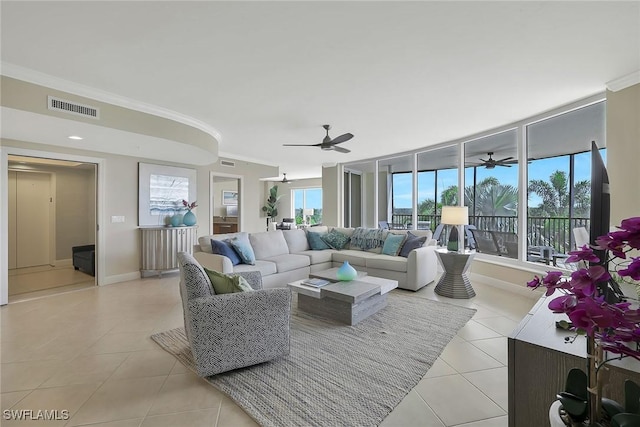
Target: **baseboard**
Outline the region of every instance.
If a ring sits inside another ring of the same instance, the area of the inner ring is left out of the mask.
[[[73,260],[71,259],[63,259],[61,260],[55,260],[55,267],[69,267],[73,265]]]
[[[138,271],[117,275],[108,276],[104,278],[104,279],[100,285],[106,285],[124,282],[134,280],[140,279],[140,272]]]
[[[533,290],[522,285],[516,284],[486,276],[475,273],[467,273],[467,275],[472,282],[477,282],[491,286],[527,297],[534,300],[538,300],[543,295],[543,291],[539,290]]]

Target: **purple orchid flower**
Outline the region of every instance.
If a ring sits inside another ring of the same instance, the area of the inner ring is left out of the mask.
[[[572,273],[571,276],[571,285],[573,288],[580,289],[586,296],[590,296],[595,293],[596,285],[597,283],[608,280],[611,278],[610,274],[601,266],[594,266],[587,269],[582,269]]]
[[[623,269],[617,272],[621,276],[627,276],[635,280],[640,280],[640,257],[632,257],[632,262],[628,265],[626,269]]]
[[[574,263],[582,261],[597,263],[601,260],[595,255],[593,250],[587,245],[583,245],[579,250],[569,252],[569,256],[565,261],[569,263]]]

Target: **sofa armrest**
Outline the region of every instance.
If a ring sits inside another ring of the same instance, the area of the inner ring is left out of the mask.
[[[206,269],[217,271],[225,274],[229,274],[233,272],[233,266],[230,259],[225,256],[216,254],[212,254],[200,251],[201,252],[194,252],[193,256],[198,262],[202,266],[208,268]]]
[[[289,289],[279,288],[197,298],[188,302],[189,314],[187,318],[190,333],[191,347],[198,375],[203,377],[263,362],[289,354],[290,344],[290,327],[291,293]]]
[[[410,252],[408,257],[407,272],[407,285],[413,290],[417,290],[434,281],[437,275],[437,263],[436,246],[423,246]]]

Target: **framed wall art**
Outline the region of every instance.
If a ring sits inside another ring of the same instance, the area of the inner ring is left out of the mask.
[[[222,193],[222,204],[225,205],[237,205],[238,203],[238,192],[236,191],[229,191],[223,190]]]
[[[139,191],[138,226],[151,226],[166,225],[168,217],[184,210],[182,201],[195,202],[197,197],[196,184],[196,170],[192,169],[144,163],[139,162]]]

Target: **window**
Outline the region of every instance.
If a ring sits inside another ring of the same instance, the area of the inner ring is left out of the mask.
[[[589,228],[591,163],[590,146],[592,140],[597,142],[604,159],[606,155],[603,149],[605,145],[605,102],[600,102],[546,119],[526,126],[528,159],[528,181],[527,185],[528,197],[528,221],[527,226],[530,252],[536,248],[548,248],[551,254],[566,254],[573,249],[573,229],[577,227]],[[552,262],[556,263],[564,258],[553,257]]]
[[[322,223],[322,188],[308,188],[304,189],[295,189],[291,190],[292,196],[292,203],[293,211],[292,213],[295,218],[296,224],[302,224],[307,222],[311,225]],[[309,211],[313,209],[313,213]]]

